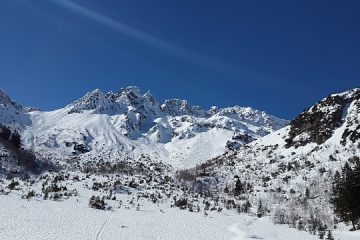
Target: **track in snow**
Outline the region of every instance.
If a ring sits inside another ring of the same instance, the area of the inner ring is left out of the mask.
[[[101,226],[98,232],[97,231],[96,240],[99,240],[102,232],[103,232],[103,230],[107,224],[110,220],[114,212],[115,211],[111,211],[111,212],[108,218]]]

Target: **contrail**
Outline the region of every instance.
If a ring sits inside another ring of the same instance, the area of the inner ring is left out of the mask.
[[[130,37],[139,41],[145,44],[156,48],[170,54],[193,62],[211,68],[216,68],[223,71],[230,71],[234,73],[239,72],[239,68],[230,65],[215,59],[195,52],[183,47],[149,34],[123,23],[108,17],[95,11],[73,2],[69,0],[51,0],[55,3],[78,14],[104,26],[114,30],[126,36]]]

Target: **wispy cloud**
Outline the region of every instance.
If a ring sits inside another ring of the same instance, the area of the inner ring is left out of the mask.
[[[95,22],[120,33],[126,36],[137,40],[142,43],[155,48],[172,55],[192,62],[198,64],[211,68],[215,68],[222,71],[229,71],[233,73],[239,73],[239,68],[228,64],[211,57],[206,56],[178,45],[135,28],[119,21],[113,19],[86,7],[69,0],[51,0],[55,3],[82,16],[87,18]]]

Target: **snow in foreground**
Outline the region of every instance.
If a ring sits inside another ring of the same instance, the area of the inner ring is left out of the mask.
[[[208,216],[198,213],[192,213],[163,205],[149,204],[138,211],[134,209],[118,208],[112,211],[105,211],[88,208],[88,202],[83,199],[72,198],[62,202],[35,200],[24,200],[11,194],[6,196],[0,194],[0,239],[129,239],[230,239],[234,240],[251,239],[286,240],[286,239],[301,240],[305,239],[309,240],[318,238],[305,232],[301,232],[284,225],[274,225],[268,217],[259,219],[253,216],[241,215],[226,210],[221,213],[209,212]],[[360,235],[356,233],[341,232],[341,236],[335,231],[336,239],[359,239]]]

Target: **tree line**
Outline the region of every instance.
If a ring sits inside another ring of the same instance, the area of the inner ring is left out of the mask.
[[[351,165],[347,161],[341,170],[341,174],[338,170],[335,174],[334,177],[331,202],[334,206],[335,213],[340,219],[346,223],[351,223],[354,230],[360,229],[360,159],[358,158],[353,159],[353,166],[349,166]]]

